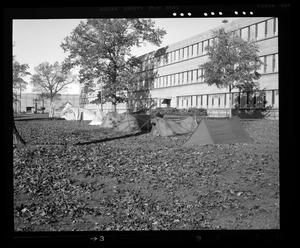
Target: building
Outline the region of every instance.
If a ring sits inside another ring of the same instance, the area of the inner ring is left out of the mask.
[[[37,93],[22,93],[20,99],[20,95],[17,95],[18,99],[18,100],[13,103],[14,112],[17,113],[34,113],[35,111],[42,112],[42,108],[45,107],[44,112],[48,114],[50,107],[50,100],[48,99],[39,99]],[[68,102],[72,104],[75,107],[79,107],[79,94],[61,94],[60,98],[58,100],[54,101],[55,107],[57,109],[61,107],[63,105]]]
[[[155,102],[157,107],[164,107],[169,106],[181,109],[194,107],[207,109],[210,114],[222,115],[226,115],[229,108],[229,96],[228,89],[220,89],[214,86],[209,86],[203,82],[203,68],[200,66],[207,61],[208,56],[203,48],[212,44],[213,38],[213,31],[223,27],[226,31],[235,32],[245,40],[254,40],[260,47],[259,55],[264,64],[259,72],[262,76],[259,80],[260,92],[239,92],[236,88],[232,92],[232,99],[234,99],[234,106],[240,109],[247,109],[251,107],[259,108],[270,107],[273,118],[278,118],[279,114],[278,51],[278,19],[271,17],[252,18],[242,18],[235,21],[224,24],[216,28],[164,47],[142,56],[143,61],[140,73],[148,73],[150,76],[136,87],[135,92],[136,98],[135,107],[137,108],[150,97]],[[121,111],[127,108],[126,104],[121,105],[116,108]],[[110,109],[110,106],[105,105],[103,109]],[[93,105],[88,104],[89,108],[93,108]]]

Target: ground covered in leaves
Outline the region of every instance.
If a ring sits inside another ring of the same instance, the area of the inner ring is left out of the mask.
[[[107,230],[190,230],[213,229],[279,229],[279,127],[277,120],[241,120],[243,125],[255,142],[251,144],[237,144],[207,145],[190,148],[181,147],[191,134],[171,137],[154,137],[148,133],[132,135],[88,125],[89,122],[76,122],[57,119],[37,118],[20,118],[15,120],[17,128],[28,144],[26,147],[14,147],[14,211],[16,231],[67,231],[76,230],[80,231]]]

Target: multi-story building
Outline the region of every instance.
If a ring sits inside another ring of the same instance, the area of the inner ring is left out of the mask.
[[[242,109],[246,109],[252,107],[260,108],[265,107],[270,107],[274,117],[278,118],[279,109],[278,56],[278,19],[273,17],[251,18],[242,18],[235,21],[224,24],[216,28],[172,44],[141,56],[143,61],[140,73],[145,73],[150,76],[138,84],[134,92],[136,96],[136,106],[150,97],[155,101],[157,107],[162,107],[169,106],[179,108],[204,108],[213,114],[214,113],[226,114],[229,108],[229,96],[228,89],[222,89],[205,84],[203,78],[204,72],[202,65],[207,61],[208,57],[204,48],[212,44],[214,38],[213,31],[222,28],[229,32],[235,32],[241,37],[246,40],[253,40],[259,45],[259,55],[264,64],[260,70],[261,77],[258,81],[261,90],[257,92],[241,92],[236,89],[232,91],[233,106]],[[125,103],[120,106],[116,107],[121,111],[127,108]],[[109,108],[111,106],[105,105],[104,109]]]

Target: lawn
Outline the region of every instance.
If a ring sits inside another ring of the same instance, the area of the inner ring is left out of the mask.
[[[77,122],[45,118],[41,115],[32,115],[32,117],[21,117],[16,119],[16,125],[19,131],[28,144],[26,147],[14,147],[14,222],[16,231],[52,231],[135,230],[191,230],[214,229],[279,229],[279,127],[277,120],[241,120],[244,127],[255,141],[251,144],[235,144],[207,145],[190,148],[181,147],[191,134],[171,137],[155,137],[148,133],[127,134],[88,125],[89,122]]]

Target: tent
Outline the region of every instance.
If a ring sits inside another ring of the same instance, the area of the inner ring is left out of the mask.
[[[131,114],[132,117],[136,118],[137,121],[140,129],[146,131],[150,131],[151,127],[151,119],[150,115],[143,114],[145,115],[137,114]]]
[[[104,118],[102,123],[101,126],[101,127],[106,128],[112,128],[116,126],[117,122],[119,122],[120,118],[119,114],[115,112],[108,112]]]
[[[189,116],[185,118],[178,118],[180,117],[172,118],[164,118],[156,117],[151,120],[152,124],[152,132],[151,130],[152,135],[159,136],[170,136],[178,134],[184,134],[188,133],[192,131],[196,128],[197,124],[195,117]]]
[[[195,145],[211,144],[236,143],[250,143],[254,141],[245,130],[237,117],[233,118],[204,118],[200,123],[191,136],[186,142],[183,146],[188,147]]]
[[[65,118],[67,120],[80,120],[82,115],[82,120],[92,120],[95,118],[95,114],[90,110],[82,108],[70,107],[64,111],[64,114],[62,111],[62,115],[61,118]]]
[[[119,131],[129,132],[138,130],[139,128],[137,120],[128,113],[127,112],[120,114],[116,112],[108,112],[103,121],[101,125],[101,127],[106,128],[114,128]]]
[[[102,122],[101,127],[106,128],[115,128],[115,130],[126,132],[131,132],[139,130],[139,129],[149,131],[151,123],[150,122],[150,115],[132,115],[126,112],[121,114],[114,112],[108,112],[108,114],[104,117]]]
[[[67,111],[70,107],[74,107],[73,106],[70,102],[66,102],[64,105],[60,105],[60,107],[58,107],[55,111],[55,115],[58,117],[62,117]]]
[[[128,113],[122,113],[124,114],[119,114],[119,118],[120,117],[117,123],[115,128],[117,131],[130,132],[136,131],[139,129],[139,125],[137,119],[132,116]]]
[[[105,113],[98,109],[95,114],[95,116],[93,120],[88,124],[90,125],[101,125],[103,121],[103,120],[105,117]]]

